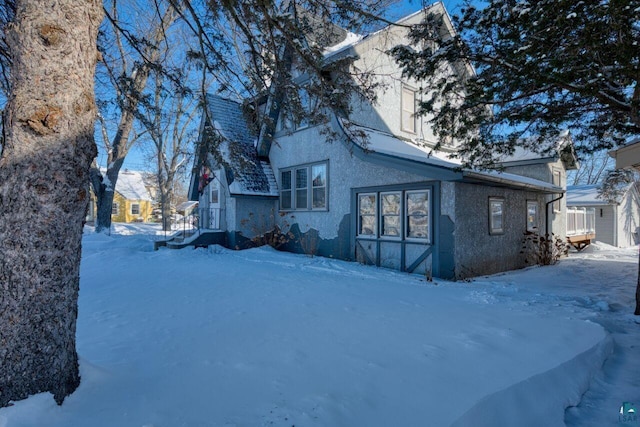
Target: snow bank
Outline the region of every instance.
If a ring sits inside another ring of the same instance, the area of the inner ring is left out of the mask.
[[[242,251],[192,249],[152,251],[156,228],[145,235],[84,235],[77,337],[82,379],[79,389],[58,408],[49,394],[40,394],[0,410],[0,427],[225,426],[301,426],[480,425],[562,425],[564,407],[575,404],[611,348],[602,327],[577,315],[575,310],[596,310],[600,298],[572,297],[534,290],[547,282],[550,273],[565,291],[578,274],[584,273],[582,287],[597,275],[581,264],[552,270],[539,268],[496,276],[471,283],[427,282],[422,277],[335,260],[284,253],[267,248]],[[610,262],[602,251],[597,262]],[[120,227],[122,233],[132,232],[131,227]]]
[[[566,408],[576,406],[589,387],[593,378],[613,351],[613,341],[609,335],[605,335],[602,340],[589,349],[555,368],[527,379],[484,398],[452,424],[453,427],[471,426],[478,427],[513,426],[528,426],[565,427],[564,416]]]

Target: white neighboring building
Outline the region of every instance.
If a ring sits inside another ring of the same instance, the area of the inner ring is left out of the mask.
[[[567,186],[567,207],[578,207],[595,208],[595,221],[596,241],[619,247],[628,247],[639,243],[640,219],[640,197],[634,185],[630,184],[618,203],[610,203],[597,197],[599,185]]]

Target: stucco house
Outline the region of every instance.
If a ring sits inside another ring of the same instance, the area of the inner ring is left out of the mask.
[[[373,65],[385,83],[375,104],[356,101],[350,116],[331,114],[330,128],[337,140],[328,143],[321,127],[302,123],[294,124],[278,115],[277,102],[264,101],[263,112],[278,119],[274,135],[251,126],[243,103],[209,95],[201,127],[198,151],[190,188],[190,198],[200,202],[202,227],[224,234],[226,246],[240,248],[278,232],[282,239],[276,242],[281,249],[349,260],[442,278],[459,279],[524,267],[524,259],[520,252],[524,231],[551,232],[563,238],[565,233],[565,204],[566,170],[577,167],[568,136],[560,136],[557,153],[547,158],[531,155],[503,159],[503,171],[478,171],[464,169],[448,156],[457,150],[455,141],[444,144],[440,152],[432,150],[437,141],[427,120],[415,115],[420,83],[403,77],[400,69],[386,51],[399,43],[408,44],[405,25],[389,27],[365,37],[356,37],[345,32],[325,57],[329,61],[335,56],[353,58],[353,66],[363,70]],[[442,3],[436,4],[400,20],[399,24],[418,23],[427,12],[445,16],[444,32],[453,33],[453,28]],[[468,69],[457,69],[458,74],[474,72]]]
[[[640,243],[638,232],[640,231],[640,196],[635,185],[630,183],[618,201],[607,201],[598,197],[598,185],[567,186],[567,206],[571,208],[593,208],[595,221],[595,241],[601,242],[618,247],[629,247]]]

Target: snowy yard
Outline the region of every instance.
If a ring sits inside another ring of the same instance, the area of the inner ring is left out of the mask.
[[[144,225],[119,226],[113,236],[86,234],[84,239],[77,341],[82,377],[81,387],[58,408],[49,394],[38,395],[0,410],[0,427],[53,426],[59,427],[296,426],[330,426],[565,425],[640,425],[620,422],[618,412],[623,402],[640,403],[639,325],[632,314],[638,250],[595,245],[553,267],[533,268],[459,283],[426,281],[421,277],[339,261],[283,253],[267,248],[236,252],[218,248],[153,251],[154,229]]]

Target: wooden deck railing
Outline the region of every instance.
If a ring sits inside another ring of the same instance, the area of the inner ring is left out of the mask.
[[[590,244],[592,240],[596,238],[595,227],[595,208],[575,207],[567,207],[567,242],[580,251]]]

